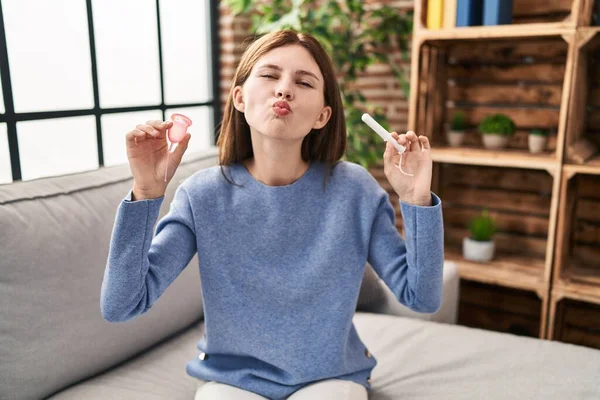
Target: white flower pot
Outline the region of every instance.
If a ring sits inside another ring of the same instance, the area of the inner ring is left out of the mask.
[[[537,153],[541,152],[545,150],[547,141],[547,136],[529,134],[528,139],[529,149],[531,153]]]
[[[479,262],[486,262],[492,260],[494,256],[495,250],[495,245],[494,241],[476,241],[467,237],[463,238],[463,257],[468,260]]]
[[[464,138],[464,131],[449,130],[448,132],[447,130],[447,138],[448,144],[452,147],[457,147],[461,146]]]
[[[489,149],[496,149],[505,148],[508,142],[508,137],[504,135],[490,134],[483,134],[482,137],[484,146]]]

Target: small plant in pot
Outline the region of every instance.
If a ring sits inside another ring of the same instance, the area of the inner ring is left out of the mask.
[[[541,152],[545,150],[549,133],[549,130],[545,129],[534,129],[529,132],[528,141],[529,149],[531,153],[537,153]]]
[[[447,138],[448,144],[452,147],[457,147],[461,146],[464,138],[465,130],[465,114],[461,111],[456,111],[453,115],[449,128],[447,131]]]
[[[479,216],[470,221],[469,228],[471,237],[465,237],[463,240],[463,257],[468,260],[479,262],[486,262],[493,259],[495,251],[495,243],[493,240],[493,236],[496,231],[495,221],[490,217],[487,209],[484,209]]]
[[[484,146],[489,149],[496,149],[505,148],[508,143],[509,138],[513,135],[516,130],[516,127],[513,121],[509,117],[504,114],[496,114],[485,117],[479,126],[479,130],[482,135]]]

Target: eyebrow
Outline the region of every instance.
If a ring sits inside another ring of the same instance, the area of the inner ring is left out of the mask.
[[[296,73],[298,75],[307,75],[312,77],[319,81],[319,78],[313,73],[309,71],[303,70],[297,70]],[[269,68],[267,69],[274,69],[278,71],[282,71],[282,69],[280,66],[273,64],[266,64],[261,66],[257,69]]]

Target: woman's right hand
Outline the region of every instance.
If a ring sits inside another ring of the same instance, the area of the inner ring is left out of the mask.
[[[134,180],[133,191],[133,200],[138,200],[162,197],[165,193],[167,185],[175,173],[188,146],[191,136],[189,132],[168,158],[168,169],[167,182],[165,182],[165,170],[167,163],[168,144],[166,134],[174,122],[153,120],[136,126],[136,128],[126,134],[126,145],[130,168]]]

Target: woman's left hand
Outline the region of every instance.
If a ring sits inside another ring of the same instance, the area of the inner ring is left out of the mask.
[[[402,170],[408,174],[412,174],[415,176],[409,176],[402,173],[398,166],[400,159],[398,152],[391,143],[386,142],[386,149],[384,153],[384,172],[390,184],[397,194],[402,202],[423,206],[431,206],[431,198],[432,162],[430,152],[430,143],[426,136],[417,136],[413,131],[409,131],[405,134],[399,135],[395,132],[391,133],[392,137],[400,144],[406,147],[406,151],[402,154]]]

